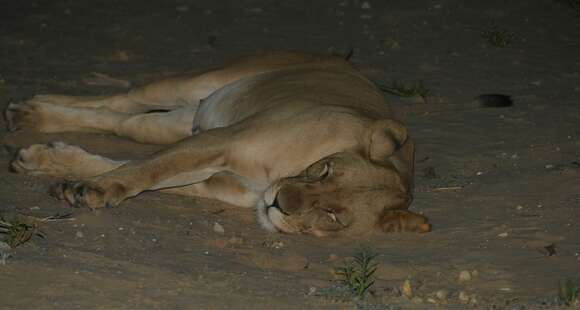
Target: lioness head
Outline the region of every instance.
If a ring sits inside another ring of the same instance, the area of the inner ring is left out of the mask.
[[[397,231],[426,232],[431,229],[425,216],[406,211],[412,200],[414,147],[405,129],[400,123],[390,120],[377,121],[368,131],[365,144],[362,150],[339,152],[321,159],[308,167],[297,176],[281,180],[274,191],[271,203],[261,211],[261,220],[264,225],[284,233],[305,233],[320,236],[359,235],[375,231],[392,232]]]

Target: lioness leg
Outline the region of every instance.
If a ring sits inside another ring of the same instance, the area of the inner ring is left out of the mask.
[[[112,129],[111,122],[117,124],[120,118],[125,118],[129,115],[143,114],[151,111],[160,110],[172,111],[188,105],[190,111],[195,111],[201,100],[224,86],[246,77],[277,70],[290,66],[315,64],[324,65],[349,66],[344,60],[335,57],[319,56],[290,52],[276,52],[243,58],[220,69],[209,71],[183,78],[173,78],[167,79],[134,89],[126,93],[109,96],[92,96],[38,95],[24,102],[17,104],[10,104],[5,114],[8,124],[9,130],[16,130],[26,128],[44,132],[86,131],[118,133]],[[142,142],[150,142],[142,139],[135,139]],[[174,122],[163,122],[163,125]],[[124,134],[122,129],[119,134]]]
[[[173,143],[191,135],[194,117],[197,107],[193,105],[188,105],[169,112],[136,114],[127,114],[106,109],[70,107],[47,103],[36,102],[23,104],[10,104],[6,112],[7,119],[10,130],[17,130],[23,128],[31,128],[44,133],[71,132],[82,132],[113,133],[120,136],[127,137],[142,143],[163,144]]]
[[[110,159],[97,155],[89,153],[79,147],[70,145],[63,142],[56,142],[49,144],[36,144],[24,149],[19,150],[10,164],[10,168],[13,172],[69,179],[76,179],[92,177],[112,170],[126,163],[127,161]]]
[[[92,208],[117,205],[124,199],[135,196],[143,191],[179,187],[202,182],[217,173],[225,171],[225,157],[227,146],[228,136],[219,129],[201,133],[178,143],[169,149],[152,155],[149,159],[129,162],[109,172],[78,182],[66,182],[61,185],[58,191],[58,196],[66,200],[73,206],[86,206]]]
[[[60,142],[56,142],[46,145],[36,144],[19,151],[11,163],[10,168],[14,172],[39,176],[47,176],[66,179],[81,179],[93,177],[106,173],[119,167],[129,162],[125,160],[114,160],[87,152],[79,147]],[[238,206],[251,207],[255,205],[258,199],[257,195],[246,187],[241,179],[230,173],[224,172],[215,174],[205,181],[181,187],[169,188],[161,191],[166,193],[215,199]]]

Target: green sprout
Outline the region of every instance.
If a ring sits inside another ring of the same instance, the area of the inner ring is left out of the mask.
[[[577,280],[567,279],[564,281],[558,283],[558,303],[562,305],[573,306],[577,304],[579,300],[578,298],[580,294],[580,279]]]
[[[32,237],[37,236],[43,238],[45,237],[38,229],[38,225],[35,223],[30,223],[26,221],[21,218],[14,218],[10,220],[5,219],[4,217],[0,216],[0,235],[4,235],[1,241],[8,245],[12,250],[19,246],[29,241]]]
[[[336,269],[336,273],[341,277],[341,281],[346,285],[353,295],[362,298],[365,296],[369,289],[375,282],[375,277],[374,275],[379,265],[380,264],[374,261],[377,256],[377,254],[366,248],[363,248],[352,257],[344,262],[344,266]]]

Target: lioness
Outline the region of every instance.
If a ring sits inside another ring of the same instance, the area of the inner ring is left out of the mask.
[[[117,161],[88,153],[77,147],[58,142],[50,145],[33,145],[18,152],[10,167],[16,172],[79,180],[62,182],[54,187],[53,193],[73,206],[95,208],[113,206],[144,191],[153,190],[215,199],[242,207],[256,207],[260,224],[268,230],[289,233],[305,233],[320,236],[361,235],[375,231],[394,232],[428,232],[430,228],[427,218],[407,210],[413,198],[414,146],[404,126],[394,118],[380,91],[342,58],[287,52],[275,52],[241,59],[222,68],[185,78],[168,79],[120,94],[106,97],[79,97],[55,95],[38,95],[25,102],[9,105],[5,114],[10,131],[26,128],[45,133],[78,131],[83,132],[114,133],[143,143],[172,144],[168,149],[152,155],[145,160]]]

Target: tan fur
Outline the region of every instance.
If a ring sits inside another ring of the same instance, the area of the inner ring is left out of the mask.
[[[112,133],[147,143],[173,144],[167,149],[140,161],[113,161],[61,143],[46,146],[36,145],[20,151],[11,166],[17,172],[72,178],[81,180],[62,183],[55,187],[55,195],[75,206],[95,208],[115,205],[146,190],[162,190],[179,194],[207,197],[246,207],[257,207],[259,220],[266,229],[290,233],[307,233],[319,236],[358,235],[378,230],[426,232],[430,229],[426,217],[406,211],[412,200],[414,148],[405,127],[394,119],[379,90],[341,58],[284,52],[278,52],[245,58],[219,69],[188,77],[165,80],[122,94],[106,97],[74,97],[55,95],[41,95],[19,104],[10,104],[6,112],[10,130],[26,128],[49,133],[71,131]],[[164,113],[145,113],[157,109],[170,110]]]

